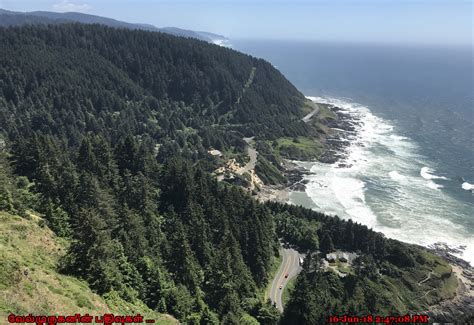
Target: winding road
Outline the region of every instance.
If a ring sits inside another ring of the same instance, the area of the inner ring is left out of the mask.
[[[318,104],[313,102],[313,107],[314,107],[313,111],[308,114],[302,118],[302,120],[303,122],[308,123],[314,115],[318,114],[320,109]]]
[[[286,286],[290,280],[299,274],[302,269],[299,263],[299,259],[304,256],[300,254],[295,250],[288,248],[282,248],[280,252],[283,258],[282,263],[279,268],[272,282],[269,292],[269,296],[272,302],[276,304],[277,309],[281,312],[283,312],[282,294]],[[287,279],[284,275],[288,274]]]
[[[237,170],[237,174],[241,175],[252,170],[254,170],[257,160],[257,152],[255,148],[251,145],[251,141],[253,140],[253,136],[249,138],[243,138],[243,139],[248,145],[247,150],[249,158],[249,162],[245,165]]]

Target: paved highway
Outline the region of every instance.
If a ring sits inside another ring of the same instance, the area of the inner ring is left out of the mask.
[[[279,253],[283,256],[282,263],[279,268],[277,273],[271,284],[269,296],[272,302],[275,303],[278,310],[283,311],[282,294],[285,287],[291,279],[298,275],[301,271],[301,267],[299,264],[299,258],[303,256],[293,249],[286,248],[282,248]],[[288,274],[287,279],[284,275]]]

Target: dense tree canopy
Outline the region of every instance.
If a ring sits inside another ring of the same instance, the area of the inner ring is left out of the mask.
[[[2,101],[0,119],[10,137],[30,135],[36,131],[61,138],[66,137],[70,145],[79,145],[82,135],[88,132],[101,133],[109,140],[119,139],[123,134],[148,135],[161,143],[168,137],[175,141],[178,134],[185,141],[177,141],[180,146],[186,143],[196,150],[203,141],[205,146],[217,144],[215,138],[220,138],[224,143],[232,141],[232,132],[221,132],[229,128],[248,133],[275,135],[304,132],[306,126],[299,120],[303,96],[275,69],[267,62],[227,49],[190,39],[184,39],[154,32],[124,30],[91,25],[65,24],[59,26],[8,28],[0,28],[0,40],[2,44],[0,76]]]
[[[0,56],[0,135],[2,143],[1,209],[19,212],[23,209],[21,195],[12,172],[23,175],[31,191],[40,197],[27,199],[31,206],[43,214],[48,224],[58,235],[71,238],[72,244],[61,266],[62,271],[84,278],[99,293],[117,291],[128,299],[141,299],[154,309],[171,313],[181,320],[218,317],[237,324],[243,314],[258,313],[255,303],[243,307],[242,301],[256,298],[257,288],[264,287],[268,281],[270,264],[278,246],[272,214],[238,188],[220,185],[195,163],[205,161],[209,146],[244,148],[241,133],[264,121],[263,111],[267,111],[266,125],[283,122],[272,117],[282,113],[288,121],[297,120],[302,96],[268,63],[233,51],[193,40],[186,40],[158,33],[112,29],[106,26],[66,25],[0,29],[2,48]]]
[[[412,247],[388,240],[364,226],[297,207],[275,203],[260,204],[240,188],[220,183],[207,172],[215,166],[207,151],[210,147],[241,152],[246,148],[242,137],[253,135],[265,140],[283,136],[292,137],[313,132],[301,119],[304,98],[277,70],[263,60],[199,41],[150,32],[115,29],[97,25],[64,24],[52,26],[31,26],[0,29],[0,209],[24,215],[27,207],[38,211],[56,234],[70,239],[70,248],[60,267],[63,272],[85,279],[101,295],[116,291],[126,299],[139,299],[155,310],[170,313],[182,321],[194,324],[253,324],[276,324],[279,312],[257,296],[270,280],[271,263],[279,248],[278,236],[308,254],[309,258],[284,316],[286,322],[314,324],[328,315],[317,306],[325,301],[337,304],[348,302],[355,308],[365,302],[369,312],[391,307],[387,299],[374,298],[380,273],[394,277],[423,263],[423,256]],[[331,252],[334,248],[356,251],[364,257],[357,262],[354,274],[344,280],[316,271],[319,260],[314,254]],[[281,183],[281,175],[275,167],[279,162],[264,142],[258,142],[262,157],[257,166],[267,183]],[[336,289],[346,293],[342,298],[333,293]]]

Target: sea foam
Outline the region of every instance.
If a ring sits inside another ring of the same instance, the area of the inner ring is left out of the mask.
[[[432,173],[436,172],[434,170],[430,168],[425,166],[420,169],[420,175],[425,179],[429,180],[438,179],[447,180],[447,177],[437,176]]]
[[[463,182],[465,183],[462,183],[461,188],[462,186],[462,189],[469,191],[474,191],[474,184],[471,184],[467,182]]]
[[[399,134],[396,128],[388,121],[373,114],[369,108],[346,100],[323,97],[310,97],[314,101],[336,106],[355,120],[356,130],[350,145],[346,150],[346,158],[333,164],[326,164],[318,162],[308,166],[307,162],[300,162],[301,166],[309,168],[312,173],[304,177],[309,181],[305,192],[315,204],[318,210],[347,219],[351,219],[383,233],[388,237],[425,246],[441,241],[445,242],[452,246],[466,245],[465,252],[456,255],[474,264],[474,238],[471,228],[459,222],[466,219],[462,212],[458,213],[460,203],[442,191],[442,185],[436,184],[433,180],[452,180],[436,174],[434,166],[424,157],[420,155],[418,145],[408,137]],[[463,189],[474,190],[473,185],[465,182]]]
[[[400,174],[396,171],[392,171],[388,173],[390,174],[389,175],[393,180],[397,181],[401,181],[406,180],[406,177]]]
[[[427,180],[426,184],[426,188],[427,187],[434,190],[438,190],[444,187],[443,186],[443,185],[435,183],[433,180],[437,179],[440,180],[447,180],[447,178],[445,177],[434,175],[435,170],[432,169],[428,167],[425,166],[420,169],[420,176],[426,180]]]

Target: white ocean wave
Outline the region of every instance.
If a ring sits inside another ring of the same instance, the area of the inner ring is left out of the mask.
[[[229,40],[223,39],[216,39],[212,40],[212,42],[213,44],[218,45],[222,47],[232,48],[233,47]]]
[[[437,184],[434,182],[430,180],[431,181],[426,182],[426,186],[431,189],[438,190],[444,187],[442,186],[444,185]]]
[[[322,97],[306,96],[306,98],[314,102],[319,103],[324,103]]]
[[[436,179],[447,180],[447,177],[437,176],[432,173],[436,172],[432,169],[428,167],[422,167],[420,171],[420,175],[425,179],[430,180]]]
[[[406,180],[406,176],[402,175],[397,171],[392,171],[388,173],[390,174],[389,175],[393,180],[397,181],[401,181]]]
[[[471,184],[467,182],[463,182],[465,183],[462,183],[462,189],[469,191],[474,191],[474,184]]]
[[[389,137],[394,140],[403,141],[409,140],[410,139],[404,136],[394,135],[396,134],[391,134]]]
[[[453,220],[455,215],[460,203],[440,190],[443,185],[437,184],[435,180],[450,180],[447,178],[436,174],[435,170],[430,168],[430,163],[418,153],[418,146],[409,138],[398,134],[394,126],[389,122],[373,114],[368,107],[342,100],[326,97],[310,97],[316,102],[334,105],[357,120],[355,124],[356,132],[347,151],[347,156],[343,162],[345,166],[341,168],[338,163],[331,165],[316,162],[309,166],[313,174],[306,177],[309,181],[307,185],[306,193],[321,211],[356,221],[383,233],[388,237],[398,239],[407,242],[426,246],[440,240],[454,246],[464,244],[468,247],[460,257],[474,264],[474,237],[471,230]],[[466,190],[474,190],[474,185],[464,181],[462,188]],[[446,214],[454,217],[445,218]]]

